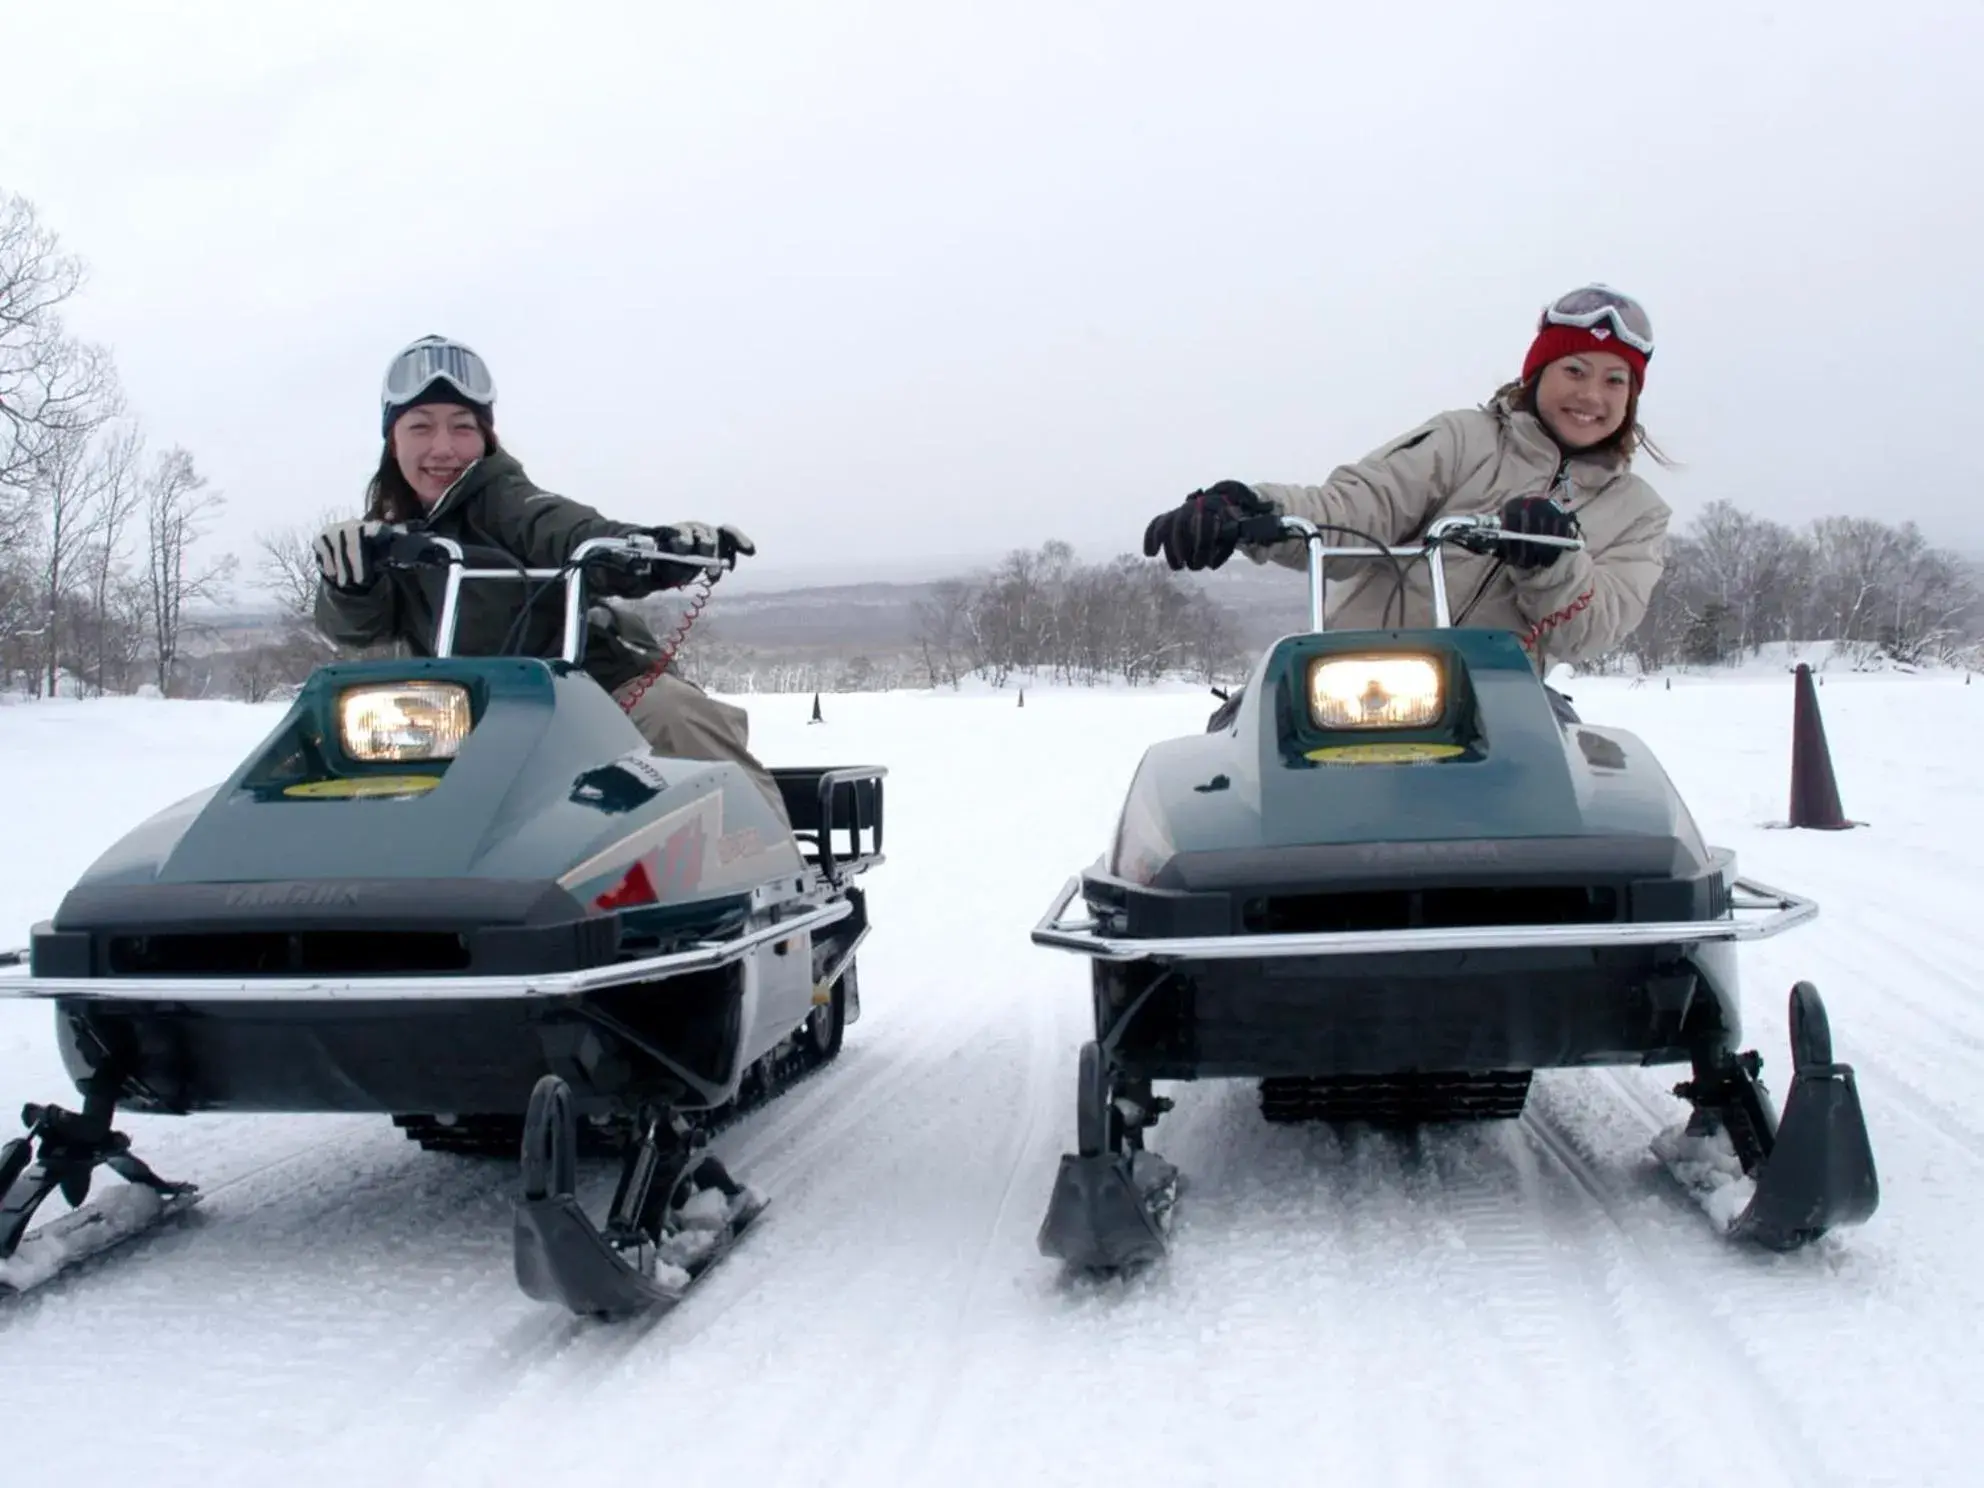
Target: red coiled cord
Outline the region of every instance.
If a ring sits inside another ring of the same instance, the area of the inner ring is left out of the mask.
[[[1525,650],[1534,650],[1536,643],[1545,633],[1579,614],[1593,602],[1595,590],[1586,590],[1570,605],[1535,622],[1520,640]]]
[[[690,603],[678,624],[663,643],[659,661],[648,671],[639,677],[621,706],[629,714],[669,666],[711,597],[713,582],[706,573],[698,577]]]

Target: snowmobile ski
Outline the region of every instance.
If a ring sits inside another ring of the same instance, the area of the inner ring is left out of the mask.
[[[1170,1101],[1119,1089],[1102,1046],[1092,1040],[1079,1050],[1077,1078],[1077,1153],[1063,1155],[1037,1243],[1040,1252],[1083,1272],[1126,1272],[1154,1263],[1164,1255],[1171,1213],[1179,1188],[1179,1169],[1142,1147],[1140,1131],[1171,1105]]]
[[[31,1103],[22,1110],[27,1133],[0,1146],[0,1297],[28,1292],[192,1207],[201,1198],[195,1184],[164,1181],[130,1151],[128,1137],[109,1128],[109,1101],[91,1093],[81,1114]],[[28,1227],[41,1204],[58,1191],[72,1211],[31,1231]],[[88,1199],[97,1167],[107,1167],[125,1182]]]
[[[1687,1186],[1697,1191],[1713,1216],[1724,1220],[1728,1235],[1780,1252],[1800,1248],[1836,1227],[1865,1223],[1879,1205],[1878,1175],[1852,1067],[1834,1060],[1828,1015],[1813,984],[1799,981],[1790,992],[1789,1015],[1793,1076],[1779,1120],[1759,1077],[1762,1061],[1753,1051],[1714,1063],[1674,1090],[1696,1107],[1683,1132],[1663,1134],[1655,1149]],[[1722,1137],[1751,1188],[1747,1203],[1732,1213],[1729,1195],[1740,1198],[1743,1190],[1702,1172],[1701,1154]]]
[[[596,1228],[575,1195],[578,1130],[569,1085],[549,1074],[533,1090],[523,1137],[521,1191],[514,1222],[515,1273],[521,1289],[535,1300],[562,1304],[576,1314],[609,1319],[673,1307],[730,1248],[767,1205],[763,1197],[734,1180],[715,1157],[697,1158],[701,1146],[691,1125],[674,1114],[651,1117],[641,1135],[628,1145],[605,1231]]]

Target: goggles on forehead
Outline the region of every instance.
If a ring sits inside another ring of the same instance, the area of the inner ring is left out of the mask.
[[[492,406],[497,395],[493,378],[481,357],[465,345],[437,336],[428,336],[413,343],[394,356],[383,379],[381,395],[382,407],[386,413],[409,402],[438,380],[446,382],[472,404]]]
[[[1594,284],[1569,292],[1544,308],[1538,329],[1554,325],[1593,330],[1603,322],[1609,322],[1611,331],[1625,344],[1650,357],[1654,350],[1653,332],[1647,311],[1635,299],[1601,284]]]

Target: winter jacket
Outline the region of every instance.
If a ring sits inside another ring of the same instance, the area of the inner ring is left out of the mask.
[[[529,568],[558,568],[582,542],[596,537],[629,535],[653,529],[606,519],[590,507],[536,487],[513,456],[498,451],[470,465],[422,520],[408,524],[411,531],[432,533],[471,546],[501,548]],[[347,594],[320,582],[314,612],[318,628],[334,641],[355,646],[402,641],[414,655],[431,656],[446,570],[384,570],[365,591]],[[564,607],[562,582],[470,581],[461,586],[454,650],[457,655],[515,654],[551,658],[561,654]],[[650,628],[629,609],[600,602],[600,596],[614,592],[612,576],[594,568],[586,577],[590,625],[581,664],[608,691],[640,674],[660,659],[660,648]],[[510,641],[528,589],[536,591],[518,642]]]
[[[1545,567],[1523,570],[1448,546],[1442,553],[1452,622],[1518,633],[1540,672],[1557,662],[1593,659],[1619,646],[1641,622],[1664,565],[1670,509],[1616,450],[1590,456],[1564,452],[1536,416],[1501,400],[1482,408],[1444,413],[1355,463],[1339,468],[1320,486],[1252,483],[1282,514],[1354,528],[1394,546],[1410,545],[1440,515],[1495,514],[1517,495],[1552,494],[1577,516],[1586,547]],[[1403,622],[1393,595],[1398,586],[1390,565],[1380,559],[1331,560],[1328,623],[1334,630],[1432,625],[1430,568],[1423,560],[1407,563]],[[1307,568],[1306,544],[1286,540],[1267,548],[1248,546],[1250,558]],[[1325,531],[1330,546],[1356,546],[1364,539]]]

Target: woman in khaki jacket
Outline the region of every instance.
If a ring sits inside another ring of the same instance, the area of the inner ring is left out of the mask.
[[[1638,405],[1653,347],[1650,319],[1638,302],[1601,284],[1567,293],[1545,309],[1519,376],[1481,408],[1442,413],[1317,485],[1217,482],[1152,520],[1143,538],[1146,557],[1162,553],[1172,568],[1217,568],[1233,554],[1240,519],[1276,512],[1359,532],[1361,539],[1337,534],[1343,547],[1368,538],[1405,546],[1442,515],[1497,514],[1509,535],[1491,556],[1449,550],[1444,567],[1453,623],[1514,631],[1541,673],[1557,662],[1590,660],[1619,646],[1641,622],[1663,568],[1670,509],[1629,466],[1641,448],[1659,460],[1638,420]],[[1396,579],[1388,565],[1358,562],[1346,582],[1332,586],[1331,628],[1364,629],[1431,624],[1430,569],[1424,564],[1409,565],[1403,622],[1397,620]],[[1245,547],[1253,560],[1306,566],[1303,543]],[[1586,546],[1576,552],[1524,542],[1521,535],[1581,536]]]

